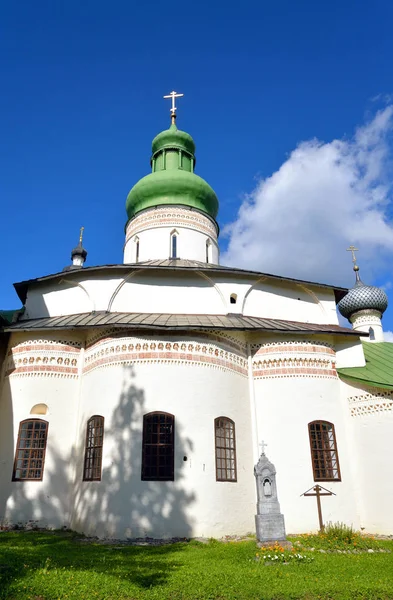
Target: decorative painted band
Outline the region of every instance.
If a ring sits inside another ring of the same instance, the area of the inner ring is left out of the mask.
[[[170,227],[183,226],[197,230],[201,233],[208,235],[215,240],[217,239],[217,231],[215,225],[206,217],[194,211],[189,211],[185,209],[179,209],[174,212],[169,211],[166,209],[155,209],[137,216],[129,222],[126,231],[126,244],[133,236],[146,229],[162,227]]]
[[[182,364],[190,366],[206,366],[219,368],[231,371],[247,377],[247,368],[242,365],[234,363],[228,360],[208,356],[188,354],[184,354],[180,352],[143,352],[141,353],[129,353],[102,357],[92,362],[83,369],[83,373],[86,374],[97,368],[107,367],[114,364],[128,365],[136,363],[163,364],[172,363],[177,365]]]
[[[37,344],[31,342],[27,345],[19,345],[10,349],[7,354],[7,356],[11,356],[17,354],[22,353],[46,351],[51,350],[51,351],[73,353],[79,354],[80,348],[67,345],[63,345],[59,344],[54,345],[50,343],[44,344],[46,343]]]
[[[393,396],[392,392],[375,392],[375,394],[366,393],[351,397],[348,398],[348,402],[351,416],[359,416],[393,411]]]
[[[212,333],[208,331],[192,331],[192,340],[187,340],[181,339],[182,333],[188,334],[185,332],[177,331],[171,342],[158,338],[163,333],[159,331],[154,331],[148,336],[144,330],[133,330],[131,337],[128,330],[111,329],[104,332],[97,332],[86,344],[86,349],[90,352],[100,345],[113,342],[117,340],[118,344],[115,348],[116,352],[125,351],[132,351],[135,344],[140,344],[143,350],[170,349],[166,347],[167,344],[174,343],[174,349],[193,351],[203,343],[216,342],[220,343],[220,350],[238,353],[241,357],[246,358],[246,345],[224,334],[216,333]],[[121,348],[119,343],[120,339],[122,343]]]
[[[47,376],[60,376],[77,377],[78,373],[78,369],[74,367],[63,367],[58,365],[54,366],[48,365],[42,366],[34,365],[25,366],[19,367],[6,371],[5,375],[7,376],[30,375],[35,374]]]
[[[350,413],[353,418],[359,416],[393,411],[393,401],[387,401],[374,402],[370,403],[368,402],[356,405],[350,407]]]
[[[289,353],[320,353],[335,356],[335,352],[332,348],[322,345],[313,345],[289,345],[265,346],[261,346],[257,351],[254,356],[265,354],[274,354],[278,353],[282,354]]]
[[[11,348],[7,355],[5,367],[5,376],[28,375],[36,374],[39,376],[50,374],[51,375],[77,377],[80,348],[63,341],[48,341],[38,340],[37,344],[35,340],[29,340]]]
[[[337,373],[335,369],[307,368],[267,368],[269,369],[254,370],[254,379],[266,378],[285,377],[291,376],[292,377],[305,377],[309,376],[314,377],[337,378]]]

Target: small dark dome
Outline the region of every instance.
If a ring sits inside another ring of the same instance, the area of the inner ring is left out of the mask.
[[[87,251],[80,245],[79,245],[73,249],[71,253],[71,260],[76,256],[80,256],[84,259],[82,260],[86,260],[87,255]]]
[[[354,313],[363,310],[376,310],[383,314],[388,306],[388,299],[386,293],[378,287],[365,285],[360,279],[356,271],[357,280],[355,286],[342,298],[338,304],[338,309],[342,316],[349,319]]]

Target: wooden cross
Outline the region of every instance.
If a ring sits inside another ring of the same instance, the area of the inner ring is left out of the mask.
[[[266,443],[262,440],[260,444],[258,445],[262,448],[261,449],[262,454],[265,454],[265,448],[268,444]]]
[[[179,97],[183,97],[184,95],[185,94],[174,92],[176,91],[172,91],[169,95],[165,95],[163,99],[167,99],[171,98],[172,100],[172,106],[170,110],[171,111],[171,115],[174,116],[176,113],[177,108],[175,104],[175,99]]]
[[[354,264],[355,266],[356,264],[357,259],[355,253],[355,252],[359,251],[355,246],[351,245],[350,245],[348,249],[345,250],[352,252],[352,260]]]
[[[324,529],[322,514],[321,503],[320,496],[326,496],[337,495],[321,486],[317,485],[300,495],[303,496],[316,496],[317,500],[318,515],[319,521],[320,531],[322,532]],[[311,490],[314,490],[315,493],[312,493]],[[321,490],[325,491],[321,493]]]

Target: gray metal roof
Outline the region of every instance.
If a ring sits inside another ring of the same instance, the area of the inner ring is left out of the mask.
[[[134,270],[156,269],[161,270],[207,271],[212,272],[247,276],[266,277],[278,281],[285,281],[310,285],[331,290],[335,292],[337,302],[348,292],[348,288],[344,288],[336,286],[303,280],[236,268],[191,260],[177,259],[168,259],[164,260],[151,260],[137,263],[104,265],[87,267],[83,267],[83,271],[91,273],[106,270],[116,270],[130,272]],[[15,289],[23,305],[26,300],[28,287],[32,284],[58,278],[72,277],[75,271],[69,270],[28,280],[14,284]],[[80,274],[82,269],[77,270]]]
[[[266,319],[235,314],[221,315],[129,313],[111,313],[103,312],[87,313],[27,320],[22,320],[4,327],[3,331],[9,332],[16,331],[25,331],[49,329],[54,330],[95,328],[107,326],[135,329],[176,330],[196,330],[205,329],[220,330],[261,331],[280,333],[290,332],[297,333],[321,333],[358,336],[364,334],[336,325],[316,324],[296,322],[272,319]]]

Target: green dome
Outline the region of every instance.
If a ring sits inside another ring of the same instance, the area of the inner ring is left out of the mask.
[[[170,128],[161,132],[153,139],[152,146],[152,153],[153,155],[159,151],[168,148],[175,148],[184,150],[193,155],[195,152],[195,144],[193,138],[187,133],[177,129],[176,125],[173,123]]]
[[[170,205],[187,206],[202,211],[214,219],[218,211],[218,199],[213,189],[200,177],[194,174],[195,160],[195,144],[192,138],[188,133],[178,130],[174,121],[176,117],[172,115],[173,122],[169,129],[157,134],[152,143],[152,155],[151,159],[152,173],[146,176],[136,183],[129,193],[126,202],[126,208],[129,220],[139,212],[143,210],[161,205]]]
[[[218,211],[218,200],[214,191],[205,180],[191,172],[180,170],[161,170],[150,174],[139,180],[131,190],[128,195],[126,203],[126,208],[129,220],[138,212],[145,209],[160,205],[183,205],[198,209],[206,213],[215,218]]]

